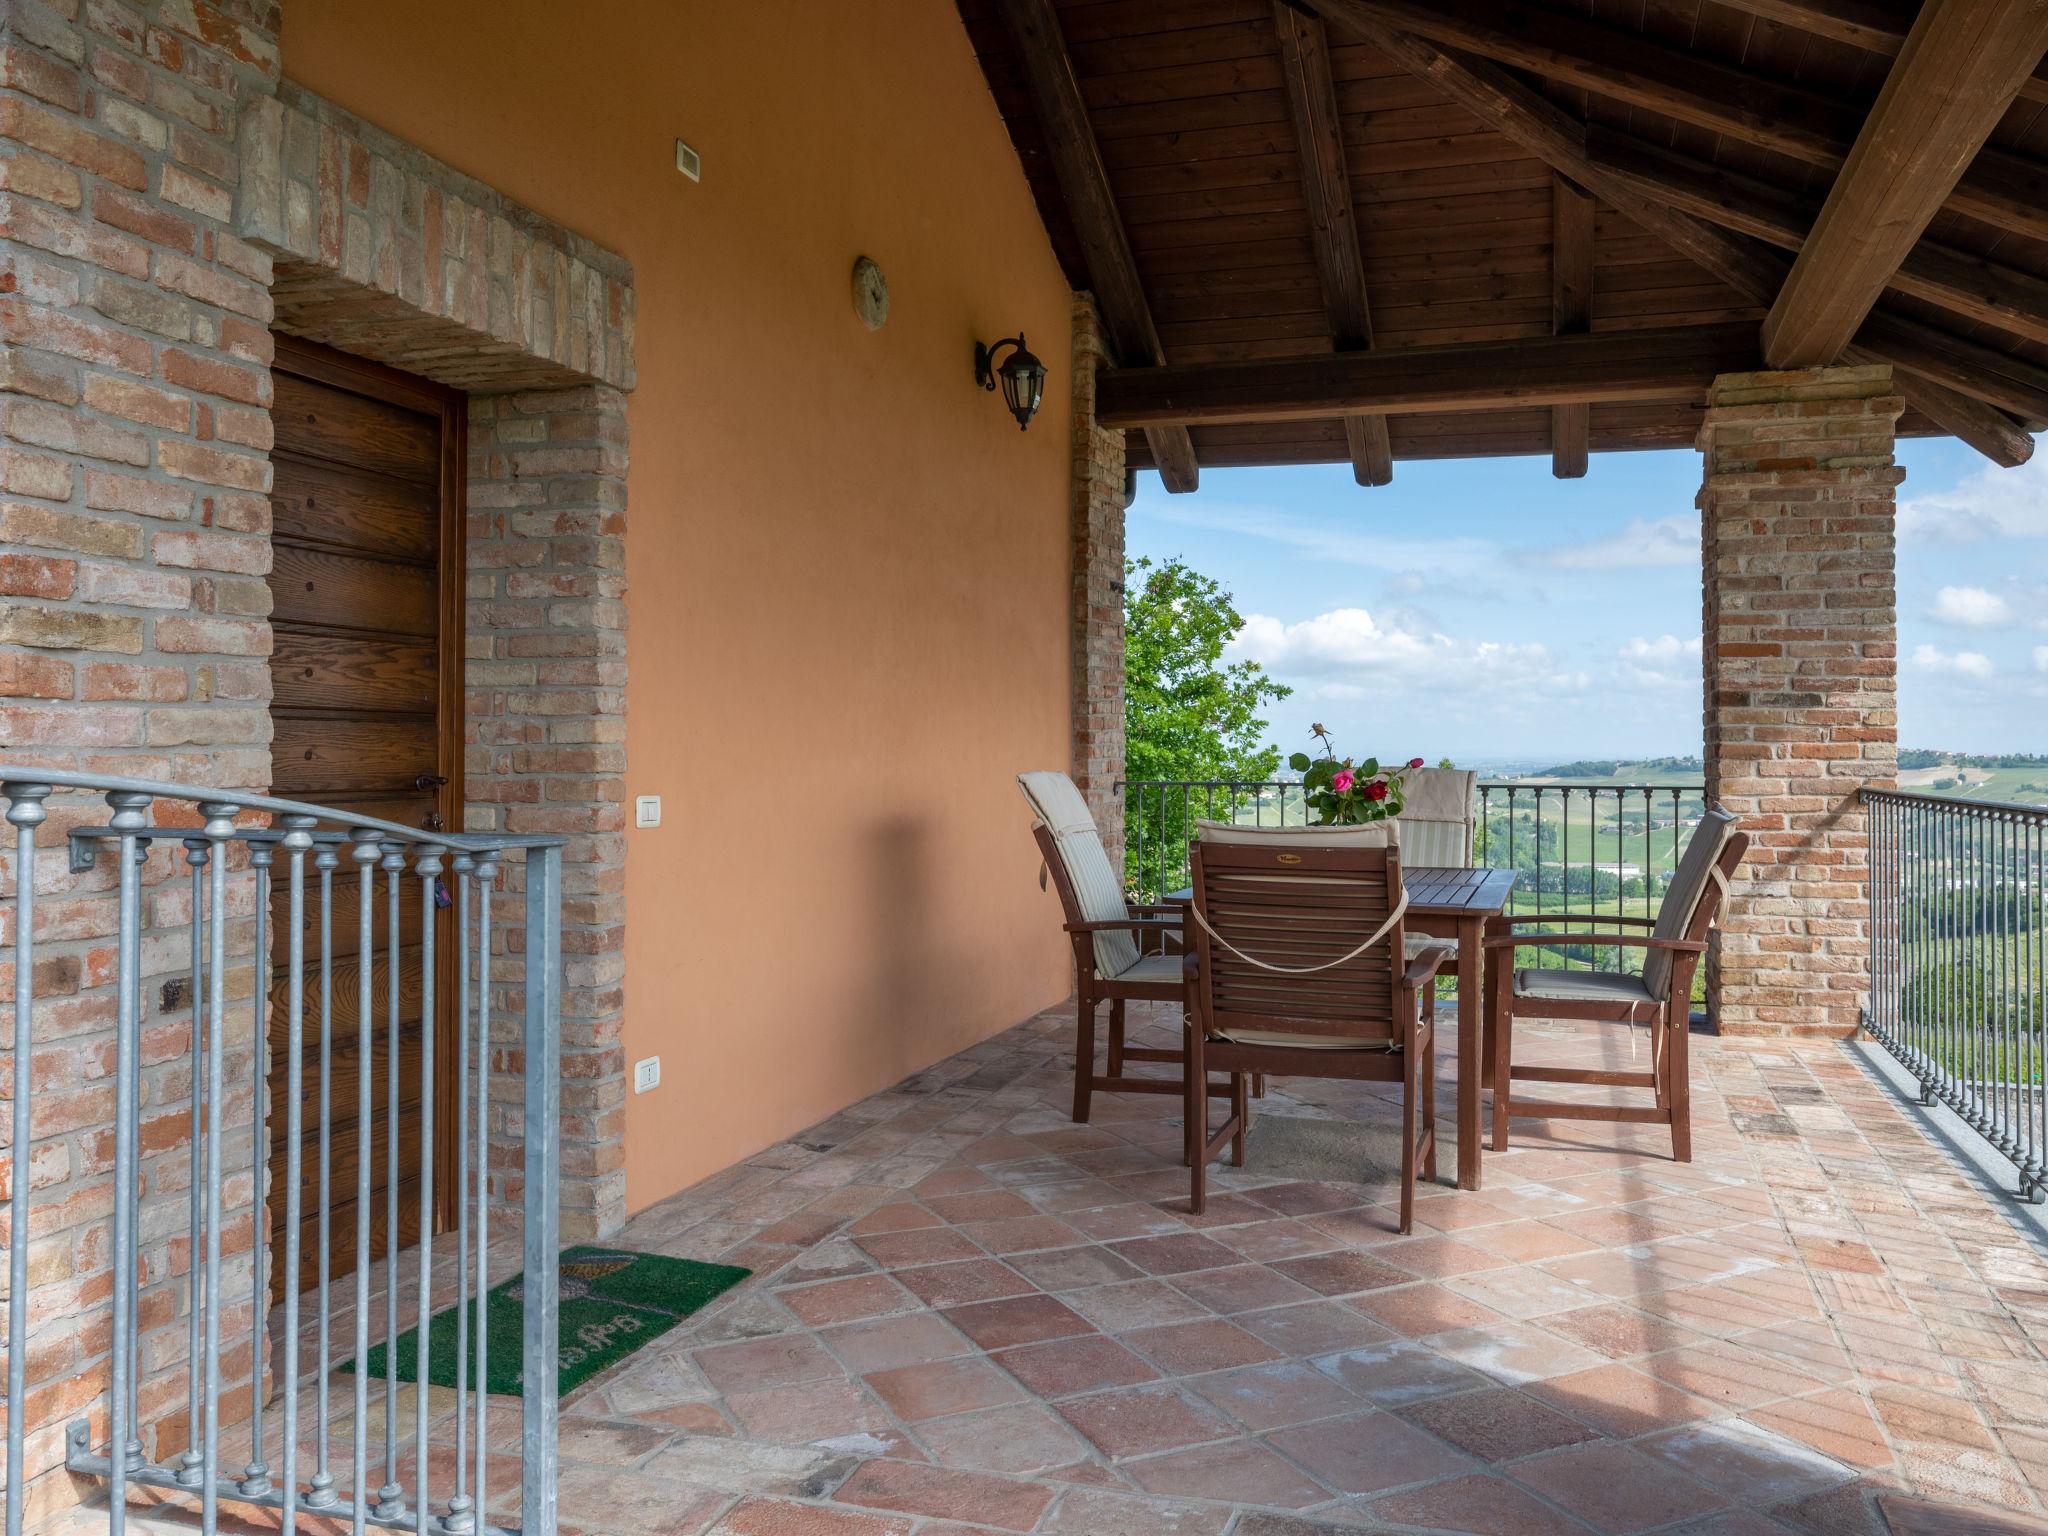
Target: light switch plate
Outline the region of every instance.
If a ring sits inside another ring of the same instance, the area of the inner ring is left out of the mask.
[[[635,803],[635,826],[643,828],[652,828],[661,826],[661,797],[657,795],[636,796]]]
[[[634,1092],[645,1093],[659,1085],[661,1061],[658,1056],[641,1059],[634,1065]]]
[[[675,142],[676,166],[679,172],[693,182],[701,181],[701,158],[698,152],[679,137]]]

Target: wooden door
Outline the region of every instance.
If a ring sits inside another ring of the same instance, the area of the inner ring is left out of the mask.
[[[464,397],[437,384],[282,335],[273,372],[273,793],[423,828],[461,827]],[[390,942],[386,874],[378,873],[374,912],[371,1158],[373,1257],[387,1249],[388,1068],[395,1048],[399,1071],[399,1245],[417,1238],[421,1112],[422,904],[419,879],[401,876],[399,1028],[394,1042],[387,1023]],[[353,1271],[359,1149],[358,870],[345,854],[334,876],[332,919],[331,1273]],[[269,1082],[273,1291],[282,1294],[287,1163],[289,918],[287,874],[280,859],[273,885],[273,977]],[[302,1288],[317,1281],[320,1054],[318,882],[308,861],[305,954],[309,970],[302,1052]],[[436,940],[436,1230],[453,1212],[453,920],[428,906]]]

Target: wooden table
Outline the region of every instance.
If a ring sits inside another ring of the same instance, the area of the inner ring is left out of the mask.
[[[1458,1010],[1457,1073],[1457,1182],[1460,1189],[1480,1189],[1483,962],[1486,923],[1503,912],[1516,879],[1515,870],[1486,868],[1443,868],[1419,866],[1402,870],[1409,903],[1404,919],[1409,930],[1454,941],[1457,949]],[[1167,901],[1192,901],[1191,887],[1167,893]]]

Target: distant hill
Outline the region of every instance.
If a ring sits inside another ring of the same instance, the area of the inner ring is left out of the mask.
[[[1946,766],[1969,767],[1989,769],[2027,768],[2048,768],[2048,755],[2027,753],[1971,754],[1932,749],[1902,749],[1898,752],[1898,766],[1903,770],[1915,770]]]
[[[1659,773],[1704,772],[1702,760],[1696,756],[1662,757],[1637,760],[1585,760],[1548,767],[1537,771],[1531,777],[1576,779],[1617,777],[1624,773],[1635,774],[1646,772]]]

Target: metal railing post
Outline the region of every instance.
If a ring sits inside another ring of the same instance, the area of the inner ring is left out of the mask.
[[[528,850],[525,869],[524,994],[524,1199],[522,1527],[528,1536],[555,1536],[558,1515],[556,1473],[559,1300],[558,1296],[560,1083],[559,1072],[561,968],[561,849],[551,847]]]

